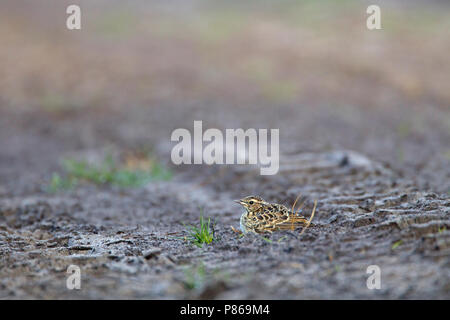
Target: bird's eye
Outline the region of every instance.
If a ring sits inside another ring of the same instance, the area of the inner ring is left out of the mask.
[[[250,201],[249,203],[250,205],[254,204],[254,201]]]

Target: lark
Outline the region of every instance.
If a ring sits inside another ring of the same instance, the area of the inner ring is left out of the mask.
[[[310,224],[313,218],[316,209],[317,201],[314,202],[314,206],[310,218],[308,219],[298,213],[303,205],[303,203],[297,213],[295,208],[299,195],[290,210],[284,205],[274,203],[270,203],[257,196],[250,196],[235,201],[243,206],[245,210],[240,219],[240,229],[243,234],[250,232],[259,233],[271,232],[281,230],[294,230],[298,227],[303,227],[302,234]],[[240,232],[235,229],[232,226],[232,228],[236,232]]]

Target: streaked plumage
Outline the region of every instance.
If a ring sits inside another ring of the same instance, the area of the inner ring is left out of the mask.
[[[313,211],[309,220],[297,213],[290,210],[284,205],[266,202],[262,198],[255,196],[249,196],[242,199],[235,201],[244,207],[246,211],[241,215],[240,222],[240,228],[243,233],[252,232],[260,233],[277,231],[278,230],[294,230],[299,226],[308,227],[314,215],[316,204],[315,202]]]

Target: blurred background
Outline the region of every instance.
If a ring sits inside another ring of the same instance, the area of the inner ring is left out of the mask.
[[[340,0],[273,1],[251,0],[246,1],[180,0],[165,1],[71,0],[1,0],[0,13],[0,297],[63,298],[258,298],[262,299],[325,298],[449,298],[450,286],[450,234],[449,230],[450,160],[450,1],[379,0],[382,30],[368,30],[366,25],[368,1]],[[174,166],[170,160],[172,131],[177,128],[193,129],[194,120],[203,120],[203,128],[253,128],[280,129],[280,172],[274,176],[262,176],[250,166]],[[267,200],[290,205],[300,192],[308,197],[304,211],[308,217],[314,198],[319,200],[314,223],[300,238],[295,234],[274,235],[273,240],[237,236],[229,226],[238,227],[242,208],[230,200],[256,193]],[[216,221],[213,242],[200,249],[189,242],[187,224],[198,225],[202,213]],[[82,266],[84,290],[67,290],[64,285],[68,262]],[[383,290],[367,290],[366,267],[375,263],[383,269]],[[66,7],[72,4],[81,6],[81,30],[66,29]]]
[[[15,1],[0,2],[0,101],[2,146],[0,152],[0,174],[4,193],[11,180],[41,181],[56,169],[64,154],[112,145],[121,150],[149,148],[167,163],[171,149],[170,134],[174,128],[184,127],[192,130],[194,120],[204,120],[204,128],[281,128],[281,152],[340,149],[353,149],[385,163],[411,178],[421,177],[417,183],[424,188],[449,193],[450,129],[450,64],[448,52],[450,47],[450,9],[448,1],[376,1],[381,8],[382,30],[369,31],[366,27],[366,1],[151,1]],[[82,30],[66,30],[66,7],[70,4],[80,4],[82,13]]]

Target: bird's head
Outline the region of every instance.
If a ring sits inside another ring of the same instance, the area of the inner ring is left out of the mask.
[[[253,212],[251,211],[256,211],[262,207],[266,202],[261,198],[257,196],[250,196],[237,200],[234,201],[240,204],[248,211]]]

